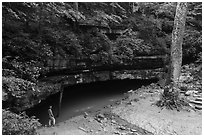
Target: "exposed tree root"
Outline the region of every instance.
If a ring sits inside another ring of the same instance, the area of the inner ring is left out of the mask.
[[[183,106],[190,106],[188,102],[188,101],[183,98],[179,96],[179,91],[177,90],[180,90],[173,87],[172,89],[172,86],[166,86],[163,93],[161,94],[160,99],[160,100],[156,102],[156,104],[157,106],[162,108],[162,109],[164,108],[174,110],[172,109],[177,109],[175,110],[179,111],[185,107]]]

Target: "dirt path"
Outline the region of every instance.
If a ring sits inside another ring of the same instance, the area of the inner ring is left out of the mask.
[[[115,102],[114,104],[107,106],[106,106],[98,111],[94,112],[88,112],[83,115],[77,116],[68,120],[64,122],[61,122],[57,124],[53,127],[43,127],[38,130],[38,134],[45,135],[51,134],[70,135],[110,135],[114,134],[123,135],[134,135],[141,134],[139,135],[148,134],[153,134],[140,128],[122,119],[117,115],[111,112],[113,107],[111,106],[118,106],[120,102]]]
[[[158,96],[154,94],[148,94],[140,96],[140,100],[137,96],[132,95],[131,98],[132,98],[131,105],[123,105],[115,107],[112,112],[118,115],[123,119],[135,125],[153,133],[153,134],[160,135],[170,135],[174,134],[179,135],[198,135],[202,134],[202,115],[201,111],[196,111],[189,109],[181,111],[162,109],[154,105],[152,105],[158,98]]]

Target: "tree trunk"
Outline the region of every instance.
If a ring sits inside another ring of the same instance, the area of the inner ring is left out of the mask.
[[[186,18],[187,10],[187,3],[185,2],[178,2],[176,10],[176,13],[174,21],[174,26],[172,34],[172,38],[171,53],[171,71],[170,75],[171,81],[172,81],[174,86],[178,85],[180,74],[182,62],[182,46],[184,33],[185,27]]]
[[[178,90],[177,91],[180,76],[182,61],[182,48],[183,38],[184,34],[186,17],[187,11],[187,3],[183,2],[178,2],[177,5],[176,9],[176,13],[174,21],[174,26],[172,34],[172,43],[170,51],[171,52],[170,55],[168,72],[167,73],[165,86],[167,86],[164,88],[164,92],[163,94],[166,101],[170,100],[173,102],[178,102],[175,100],[179,100],[178,95],[179,95]],[[174,104],[177,105],[177,103]]]

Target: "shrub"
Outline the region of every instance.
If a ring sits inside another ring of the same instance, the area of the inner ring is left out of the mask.
[[[11,111],[3,109],[2,114],[2,134],[5,135],[28,135],[37,134],[36,131],[37,128],[42,125],[38,122],[38,119],[36,119],[33,117],[29,118],[25,113],[23,113],[20,115],[11,112]]]
[[[20,111],[25,109],[33,105],[32,104],[32,103],[36,98],[39,93],[39,90],[36,90],[34,87],[37,85],[34,83],[20,78],[12,77],[2,77],[2,87],[7,95],[8,99],[9,100],[6,100],[8,106],[10,106],[13,111]]]

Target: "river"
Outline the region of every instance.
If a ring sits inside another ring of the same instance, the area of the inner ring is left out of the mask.
[[[64,121],[73,117],[76,116],[83,114],[85,112],[91,112],[96,111],[107,105],[112,103],[125,97],[125,93],[126,93],[130,90],[134,90],[142,86],[143,85],[147,85],[153,83],[151,82],[156,82],[156,80],[111,80],[113,81],[98,82],[86,84],[80,84],[72,86],[65,87],[63,96],[61,109],[60,116],[56,119],[56,123]],[[48,106],[52,105],[53,107],[53,112],[56,117],[57,113],[58,107],[59,94],[56,94],[49,97],[34,107],[26,111],[26,113],[30,116],[36,116],[43,125],[47,125],[48,123],[48,116],[47,112]]]

